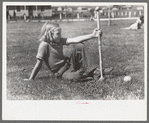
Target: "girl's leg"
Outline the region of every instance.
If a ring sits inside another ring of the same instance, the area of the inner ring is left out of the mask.
[[[80,81],[83,77],[83,72],[79,70],[75,71],[71,69],[67,70],[62,76],[62,78],[67,80],[74,81]]]
[[[78,43],[80,44],[75,44],[74,47],[74,49],[71,56],[71,61],[72,67],[74,70],[78,70],[81,69],[87,74],[92,71],[96,69],[97,67],[97,65],[93,65],[93,59],[91,59],[91,57],[90,53],[89,53],[87,48],[84,43]]]
[[[84,73],[87,75],[85,76],[89,76],[93,77],[93,72],[97,67],[97,65],[93,65],[93,60],[92,62],[91,57],[86,46],[82,43],[78,43],[80,44],[75,44],[71,45],[73,48],[71,56],[71,62],[70,60],[71,65],[70,69],[65,72],[62,77],[65,79],[70,80],[75,80],[75,81],[80,79],[84,77]]]

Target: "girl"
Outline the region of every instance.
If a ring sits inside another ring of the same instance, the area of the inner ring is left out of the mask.
[[[142,25],[144,22],[144,16],[142,16],[138,18],[136,22],[129,27],[123,28],[120,29],[133,29],[131,30],[136,29],[140,29]]]
[[[36,63],[28,80],[34,80],[37,74],[41,68],[42,66],[42,62],[44,61],[49,69],[53,74],[55,76],[58,78],[63,78],[69,80],[76,81],[80,81],[81,79],[85,79],[88,77],[93,77],[93,73],[96,71],[97,74],[99,71],[96,66],[93,65],[90,58],[91,58],[89,53],[87,49],[83,43],[83,41],[86,41],[92,38],[95,38],[102,34],[102,30],[98,30],[96,29],[90,34],[77,37],[73,38],[62,38],[61,35],[61,30],[60,26],[56,23],[50,22],[46,22],[42,27],[41,31],[41,35],[40,39],[41,43],[40,43],[36,57],[37,59],[37,63]],[[70,57],[65,57],[63,54],[63,45],[68,45],[71,44],[72,50],[71,48],[72,53],[71,53]],[[112,70],[108,70],[108,72],[110,71]]]

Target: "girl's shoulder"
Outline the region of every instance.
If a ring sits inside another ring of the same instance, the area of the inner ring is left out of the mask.
[[[48,46],[50,44],[44,41],[42,41],[42,43],[41,41],[39,45]]]
[[[43,49],[44,48],[48,48],[49,47],[49,43],[42,41],[41,43],[40,41],[39,47]]]

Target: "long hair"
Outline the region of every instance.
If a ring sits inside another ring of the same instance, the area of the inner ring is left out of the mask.
[[[60,26],[59,25],[59,24],[52,22],[49,21],[45,23],[44,24],[41,29],[40,38],[39,36],[39,41],[44,41],[50,43],[51,42],[52,44],[53,40],[53,37],[52,39],[53,34],[52,34],[54,29]]]

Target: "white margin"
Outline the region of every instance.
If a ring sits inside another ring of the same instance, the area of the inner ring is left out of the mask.
[[[91,120],[95,121],[99,120],[103,121],[104,120],[109,121],[113,120],[132,121],[146,121],[147,119],[147,55],[145,51],[144,56],[145,54],[144,60],[146,66],[145,67],[145,100],[125,101],[91,101],[93,100],[89,101],[89,105],[78,105],[76,104],[77,100],[73,101],[8,101],[6,98],[6,90],[7,84],[6,67],[7,63],[6,58],[7,51],[6,46],[6,13],[6,5],[30,5],[34,4],[39,5],[46,5],[50,3],[52,5],[59,5],[55,2],[51,3],[52,2],[3,2],[3,6],[2,11],[3,18],[2,23],[3,31],[2,46],[2,78],[3,82],[2,83],[2,119],[5,120]],[[116,3],[112,2],[107,4],[105,3],[75,3],[75,5],[91,5],[89,6],[108,5],[116,4],[120,5],[122,4],[129,5],[131,4],[136,5],[140,4],[139,5],[143,4],[145,7],[145,32],[144,39],[145,37],[145,49],[147,52],[147,4],[145,3]],[[65,3],[58,3],[61,5],[67,4]],[[72,2],[69,2],[68,5],[72,5]]]

